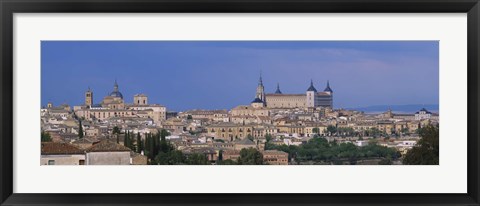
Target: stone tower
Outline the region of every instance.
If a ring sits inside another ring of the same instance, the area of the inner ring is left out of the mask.
[[[144,94],[136,94],[134,97],[134,105],[148,105],[148,97]]]
[[[306,106],[309,107],[315,107],[315,100],[317,91],[315,87],[313,85],[313,80],[311,80],[311,83],[309,88],[307,89],[306,94]]]
[[[85,93],[85,105],[89,106],[90,107],[92,106],[93,102],[93,93],[89,87],[88,89]]]
[[[330,107],[334,108],[333,107],[333,91],[330,86],[329,81],[328,79],[327,81],[327,85],[324,91],[325,92],[329,94],[330,96],[330,101],[329,103]]]
[[[264,87],[261,74],[260,75],[259,83],[256,90],[256,95],[255,97],[261,100],[264,104],[265,105],[266,103],[265,98],[265,94]]]
[[[327,92],[329,94],[333,94],[333,91],[330,87],[329,80],[327,80],[327,85],[324,91],[325,92]]]

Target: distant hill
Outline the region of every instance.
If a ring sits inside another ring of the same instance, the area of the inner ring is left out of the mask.
[[[439,105],[437,104],[424,104],[426,105],[420,104],[413,104],[409,105],[378,105],[362,107],[352,108],[347,108],[345,109],[363,111],[366,113],[381,113],[386,111],[390,108],[393,112],[402,113],[413,113],[418,111],[423,108],[424,108],[432,112],[438,113],[439,109]]]

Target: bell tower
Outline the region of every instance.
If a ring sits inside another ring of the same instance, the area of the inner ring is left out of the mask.
[[[313,80],[311,80],[311,83],[309,88],[307,89],[306,94],[306,106],[309,107],[315,107],[316,105],[316,95],[317,91],[315,87],[313,85]]]
[[[262,102],[263,100],[264,106],[266,102],[265,100],[265,96],[264,87],[261,74],[260,73],[260,77],[258,85],[256,91],[256,98],[260,99]]]
[[[93,93],[90,88],[90,86],[87,91],[85,93],[85,105],[89,106],[90,107],[92,106],[93,102]]]

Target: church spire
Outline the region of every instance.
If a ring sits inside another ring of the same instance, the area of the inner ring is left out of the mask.
[[[265,105],[265,95],[263,83],[261,72],[260,73],[259,83],[256,90],[256,98],[257,98],[264,102]]]
[[[277,83],[277,90],[276,88],[275,94],[282,94],[282,92],[281,92],[279,87],[279,83]]]
[[[329,82],[329,80],[327,80],[327,85],[324,91],[324,92],[328,92],[333,93],[333,91],[330,87]]]
[[[313,81],[311,78],[311,83],[309,89],[308,87],[307,91],[312,91],[317,92],[316,88],[313,86]]]
[[[260,72],[259,85],[263,86],[262,74],[261,70]]]
[[[114,87],[114,91],[117,92],[118,92],[118,88],[117,79],[115,79]]]

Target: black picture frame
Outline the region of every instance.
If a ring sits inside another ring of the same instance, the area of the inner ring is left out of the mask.
[[[0,143],[0,183],[1,205],[147,205],[222,205],[226,204],[241,205],[296,205],[300,204],[311,205],[384,205],[480,205],[479,194],[479,125],[478,121],[479,115],[478,104],[480,57],[479,51],[480,45],[479,21],[480,7],[479,0],[335,0],[176,0],[86,0],[82,1],[74,0],[0,0],[1,20],[0,54],[1,70],[0,112],[1,116]],[[466,194],[313,194],[154,194],[25,194],[13,193],[13,123],[13,104],[13,14],[18,13],[118,13],[116,12],[139,13],[149,12],[184,13],[190,12],[199,13],[222,13],[226,12],[247,13],[263,12],[268,13],[305,13],[309,12],[352,13],[467,13],[468,23],[468,169],[468,188]]]

